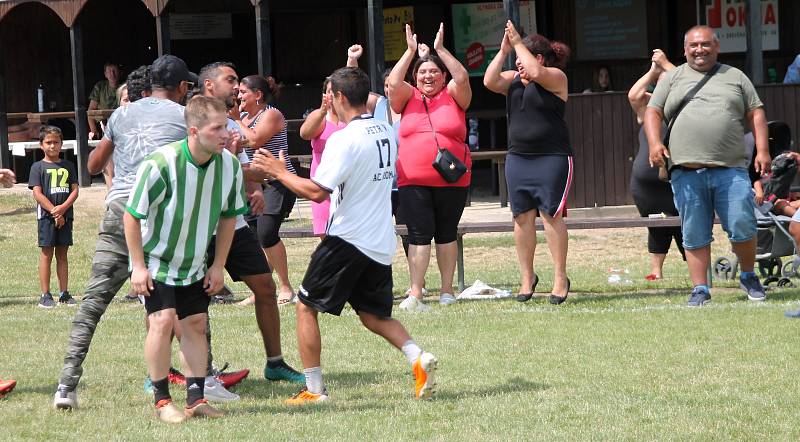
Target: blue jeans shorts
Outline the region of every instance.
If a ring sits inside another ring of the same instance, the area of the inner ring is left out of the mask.
[[[756,227],[754,194],[746,169],[738,168],[716,167],[717,168],[689,169],[676,168],[672,170],[671,179],[675,205],[682,219],[683,243],[686,250],[698,249],[709,245],[713,240],[712,234],[714,214],[716,212],[731,242],[735,243],[748,241],[756,235]]]

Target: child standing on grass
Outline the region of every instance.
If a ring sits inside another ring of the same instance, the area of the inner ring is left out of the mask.
[[[63,141],[63,136],[59,127],[45,126],[40,130],[39,140],[40,146],[45,155],[43,160],[34,163],[31,168],[29,178],[29,186],[37,203],[38,235],[38,244],[41,250],[38,267],[39,279],[42,293],[38,307],[51,308],[57,305],[50,291],[51,266],[54,253],[57,261],[56,268],[59,287],[59,303],[65,305],[75,305],[76,301],[68,292],[68,262],[67,253],[69,248],[73,243],[73,204],[78,196],[77,171],[75,165],[71,162],[60,158]]]

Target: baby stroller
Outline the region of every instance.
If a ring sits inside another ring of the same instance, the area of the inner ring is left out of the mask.
[[[756,264],[764,286],[775,284],[780,287],[790,287],[794,286],[790,278],[799,276],[800,259],[797,255],[797,245],[788,230],[791,217],[773,214],[771,210],[772,206],[771,202],[766,202],[755,210],[757,225],[757,239]],[[792,144],[790,130],[785,123],[777,121],[768,122],[770,155],[774,158],[769,179],[764,185],[765,201],[771,201],[777,198],[788,198],[790,191],[796,190],[790,186],[797,173],[797,164],[779,153],[791,150]],[[734,279],[738,272],[738,264],[735,254],[731,257],[721,257],[716,259],[711,269],[714,279],[727,280]],[[795,256],[784,264],[781,258]]]

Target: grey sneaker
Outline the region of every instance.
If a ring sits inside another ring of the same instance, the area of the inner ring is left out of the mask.
[[[69,391],[67,387],[63,385],[59,385],[57,390],[54,396],[53,407],[56,409],[60,409],[69,410],[78,408],[78,403],[76,390]]]
[[[711,295],[707,290],[695,287],[689,297],[687,306],[692,307],[699,307],[705,305],[711,301]]]
[[[740,278],[740,286],[747,294],[748,300],[757,302],[764,301],[766,298],[765,291],[759,280],[757,276],[752,275],[745,278]]]
[[[40,302],[39,302],[37,307],[50,309],[56,306],[56,302],[53,298],[52,294],[48,292],[41,295]]]

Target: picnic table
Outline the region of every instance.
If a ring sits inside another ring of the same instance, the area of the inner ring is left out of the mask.
[[[13,142],[9,143],[9,148],[14,156],[25,156],[30,151],[34,151],[40,149],[39,141],[27,141],[25,142]],[[64,140],[62,147],[62,150],[70,150],[75,151],[77,148],[77,140]],[[100,140],[88,140],[89,147],[93,147],[99,144]]]

